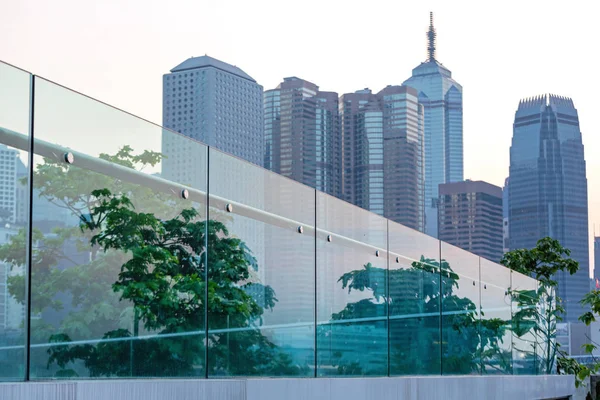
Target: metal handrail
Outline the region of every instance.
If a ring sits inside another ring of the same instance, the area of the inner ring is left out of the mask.
[[[114,177],[124,181],[141,185],[176,196],[181,196],[182,191],[186,190],[189,195],[188,200],[202,202],[207,202],[207,193],[200,189],[173,182],[155,175],[148,174],[99,158],[36,138],[33,147],[35,154],[61,162],[65,162],[65,154],[71,154],[77,167],[87,169],[105,175]],[[313,225],[308,224],[218,196],[210,194],[210,205],[227,211],[227,204],[232,206],[232,213],[285,229],[297,230],[302,227],[302,234],[316,234],[317,239],[328,241],[328,236],[337,243],[353,248],[359,248],[381,257],[387,255],[393,258],[397,257],[414,262],[420,261],[392,251],[320,228],[315,229]],[[0,128],[0,143],[28,152],[30,147],[30,137],[5,128]],[[477,277],[458,274],[464,278],[478,282],[483,282]],[[508,289],[491,282],[485,283],[503,290]],[[433,269],[438,270],[436,266],[430,265]],[[496,264],[500,268],[506,267]]]

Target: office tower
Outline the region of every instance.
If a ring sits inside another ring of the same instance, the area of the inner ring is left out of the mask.
[[[510,154],[509,231],[510,249],[533,248],[539,239],[549,236],[560,241],[563,246],[571,250],[571,257],[580,263],[579,271],[572,276],[567,272],[559,272],[556,278],[558,282],[558,293],[564,302],[567,322],[575,322],[583,310],[578,303],[589,288],[588,276],[589,272],[588,215],[586,166],[577,110],[571,99],[554,95],[544,95],[520,101],[516,112]]]
[[[463,125],[462,86],[452,79],[451,71],[444,66],[436,59],[435,30],[433,26],[433,18],[430,14],[430,25],[427,35],[427,60],[412,70],[412,76],[402,84],[415,88],[418,92],[418,101],[424,106],[425,170],[425,213],[426,225],[425,232],[432,236],[437,237],[437,216],[438,186],[443,183],[463,181]]]
[[[473,181],[467,180],[462,182],[447,183],[439,185],[439,239],[471,252],[492,261],[497,262],[503,257],[503,243],[502,188],[483,181]]]
[[[380,98],[368,89],[364,89],[355,92],[342,95],[339,102],[339,109],[342,137],[342,157],[343,163],[342,196],[344,200],[380,215],[384,215],[384,163],[383,159],[384,151],[383,114]]]
[[[341,190],[340,177],[341,150],[337,92],[321,92],[316,84],[294,77],[288,77],[274,89],[265,91],[264,96],[265,167],[273,171],[324,192],[339,197]]]
[[[416,90],[403,86],[388,86],[375,95],[368,88],[341,96],[339,105],[343,148],[342,154],[343,174],[343,184],[342,197],[347,201],[419,231],[424,231],[423,113],[423,108],[418,103]]]
[[[167,128],[258,165],[262,166],[264,149],[263,132],[263,122],[262,87],[251,77],[239,68],[207,56],[189,58],[163,76],[163,125]],[[185,152],[186,149],[179,145],[174,135],[163,135],[163,150],[167,147],[165,164],[166,168],[177,161],[178,152]],[[181,168],[166,174],[176,174],[168,177],[179,181],[190,180],[177,175],[184,173]],[[164,141],[174,141],[171,146]]]
[[[20,186],[18,181],[19,151],[0,144],[0,222],[2,225],[15,223],[19,214],[19,206],[17,203],[17,197],[18,193],[17,188]]]
[[[598,280],[597,284],[600,286],[600,236],[595,236],[594,239],[594,278]]]
[[[509,240],[509,184],[509,178],[506,178],[505,181],[504,186],[502,190],[502,204],[503,226],[503,253],[507,253],[510,249]]]

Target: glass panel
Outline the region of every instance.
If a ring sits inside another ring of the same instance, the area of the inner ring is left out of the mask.
[[[417,375],[441,373],[440,348],[440,279],[439,261],[440,241],[391,221],[389,221],[389,273],[390,375]]]
[[[441,273],[442,311],[442,374],[476,374],[481,372],[480,359],[480,343],[479,336],[480,318],[479,314],[480,302],[479,279],[479,258],[473,254],[441,241],[441,249],[442,269]]]
[[[556,318],[551,314],[555,307],[555,293],[553,287],[547,287],[537,282],[537,303],[536,307],[537,313],[537,328],[534,332],[536,335],[536,370],[538,374],[552,374],[556,373],[556,366],[555,362],[556,358],[557,323]]]
[[[9,380],[23,380],[25,376],[25,322],[27,238],[29,218],[29,159],[30,74],[0,62],[0,249],[0,381]]]
[[[387,290],[387,221],[383,218],[322,193],[317,193],[317,322],[317,360],[318,376],[345,375],[388,375]]]
[[[511,302],[509,293],[510,285],[510,270],[483,258],[480,258],[481,282],[481,329],[480,333],[482,352],[482,366],[484,374],[512,374],[511,324]]]
[[[209,354],[208,366],[209,376],[314,376],[315,316],[315,190],[218,151],[210,149],[210,195],[209,226],[214,242],[209,242]]]
[[[183,195],[183,185],[172,183],[159,176],[177,173],[167,168],[162,155],[163,140],[171,144],[169,162],[184,161],[178,167],[195,171],[196,177],[207,174],[207,151],[205,146],[182,138],[159,127],[44,80],[36,78],[35,116],[33,225],[34,237],[32,283],[31,378],[204,376],[205,332],[205,290],[206,186],[206,179],[196,179]]]
[[[538,352],[536,341],[535,327],[539,322],[536,311],[537,303],[537,281],[531,278],[511,270],[512,318],[512,343],[513,365],[513,374],[520,375],[530,375],[536,373],[536,360]]]

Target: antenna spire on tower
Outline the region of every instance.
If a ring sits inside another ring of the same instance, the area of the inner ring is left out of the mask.
[[[433,25],[433,12],[430,12],[430,24],[429,29],[427,33],[428,45],[427,50],[428,56],[427,60],[428,62],[433,61],[435,61],[435,53],[436,49],[435,44],[436,34],[435,29]]]

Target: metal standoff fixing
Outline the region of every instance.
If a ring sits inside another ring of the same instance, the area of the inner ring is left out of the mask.
[[[228,212],[232,212],[233,210],[233,208],[232,203],[231,205],[230,203],[226,205],[226,211]]]
[[[69,152],[68,152],[64,154],[64,161],[69,164],[73,164],[74,162],[74,157],[73,153]]]
[[[302,234],[303,232],[303,228],[304,227],[300,226],[297,228],[298,233]]]
[[[396,259],[396,263],[399,263],[400,259],[397,255]]]
[[[327,241],[330,242],[332,242],[332,235],[328,235],[327,237]]]
[[[189,197],[189,191],[186,189],[182,189],[181,192],[181,197],[184,199],[188,199]]]
[[[485,283],[484,285],[484,289],[487,289],[487,285]]]
[[[476,286],[476,284],[474,280],[473,282],[473,286]]]
[[[380,255],[380,251],[378,250],[377,249],[375,253],[376,257],[379,257]]]

